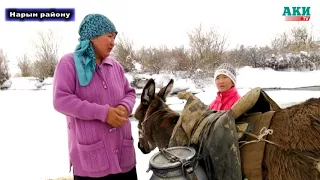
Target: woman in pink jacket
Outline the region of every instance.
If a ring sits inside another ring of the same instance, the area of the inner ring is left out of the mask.
[[[214,77],[216,86],[218,90],[216,99],[210,104],[209,108],[212,110],[229,110],[241,97],[238,92],[235,86],[236,86],[236,73],[235,69],[231,64],[227,63],[224,63],[219,66],[215,72]]]

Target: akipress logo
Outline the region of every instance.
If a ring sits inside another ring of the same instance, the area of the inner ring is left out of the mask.
[[[284,16],[285,17],[285,21],[309,21],[310,19],[310,7],[284,7],[284,10],[282,16]]]

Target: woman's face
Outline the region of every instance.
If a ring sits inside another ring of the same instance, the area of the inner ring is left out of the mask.
[[[95,38],[91,39],[91,41],[93,45],[97,58],[101,60],[102,59],[109,56],[114,46],[114,42],[115,40],[116,34],[112,32],[113,33],[108,33]]]
[[[228,76],[221,74],[222,75],[218,75],[215,80],[216,86],[217,87],[219,92],[224,92],[232,88],[234,85],[232,81]]]

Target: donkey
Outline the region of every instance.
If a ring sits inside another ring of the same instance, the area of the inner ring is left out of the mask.
[[[277,110],[274,114],[270,123],[270,128],[275,132],[267,139],[282,146],[276,146],[270,143],[266,143],[262,163],[263,179],[270,180],[299,180],[320,179],[320,165],[318,160],[320,156],[320,98],[310,98],[305,102],[282,109]],[[154,80],[150,79],[144,88],[141,97],[141,101],[133,116],[138,120],[139,136],[138,148],[145,154],[149,153],[157,147],[162,148],[168,147],[172,133],[176,124],[180,117],[180,114],[170,109],[166,103],[166,98],[172,90],[174,81],[172,80],[156,94]],[[143,129],[141,126],[148,127]],[[149,126],[145,126],[147,122]]]
[[[170,140],[171,135],[176,124],[180,116],[180,114],[170,109],[166,103],[166,97],[171,93],[173,86],[173,80],[171,79],[167,86],[163,87],[156,95],[154,90],[156,89],[154,80],[150,79],[145,86],[142,93],[141,97],[141,101],[134,114],[134,118],[139,120],[138,126],[139,132],[139,138],[138,147],[142,153],[147,154],[149,153],[157,147],[160,148],[167,148]],[[147,128],[142,128],[143,123],[148,123]],[[148,136],[144,136],[143,134],[148,134]],[[145,130],[147,132],[141,132]]]
[[[155,83],[153,79],[150,79],[143,90],[141,101],[134,114],[134,117],[139,120],[138,126],[139,132],[139,138],[138,147],[142,153],[147,154],[149,153],[157,147],[161,149],[169,147],[169,142],[175,127],[180,117],[180,114],[170,109],[166,103],[166,98],[172,90],[174,81],[171,79],[167,86],[163,87],[156,95],[155,90]],[[220,151],[220,153],[212,155],[211,154],[207,155],[200,159],[200,165],[206,169],[208,178],[210,179],[214,178],[223,179],[241,180],[240,152],[237,148],[229,149],[228,147],[232,146],[237,147],[237,142],[234,141],[230,134],[230,131],[219,131],[220,129],[217,130],[220,132],[214,135],[218,135],[229,143],[220,143],[221,138],[215,138],[218,140],[203,142],[203,148],[198,148],[197,146],[191,145],[193,147],[201,154],[201,152],[213,152]],[[231,133],[233,136],[237,130],[234,127],[234,133]],[[200,108],[208,108],[203,106]],[[171,147],[177,145],[170,145]],[[200,112],[197,109],[196,112]]]

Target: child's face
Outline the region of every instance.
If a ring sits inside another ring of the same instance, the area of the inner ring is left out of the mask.
[[[217,77],[215,81],[216,85],[216,88],[217,86],[219,92],[224,92],[232,88],[233,87],[233,83],[231,79],[227,76],[222,74],[218,76]]]

